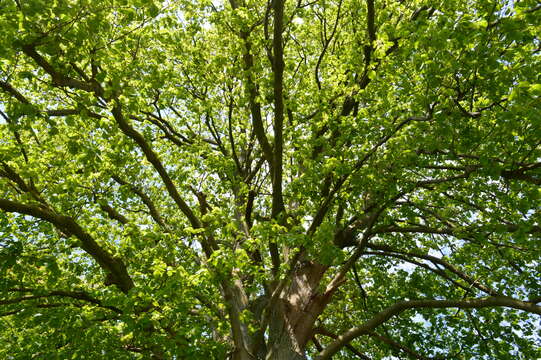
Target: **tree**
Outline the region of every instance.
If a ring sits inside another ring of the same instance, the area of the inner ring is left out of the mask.
[[[536,1],[302,0],[181,0],[158,2],[139,0],[4,0],[0,5],[0,226],[0,357],[7,359],[140,359],[390,359],[397,355],[415,359],[533,359],[539,357],[540,284],[541,112],[540,6]]]

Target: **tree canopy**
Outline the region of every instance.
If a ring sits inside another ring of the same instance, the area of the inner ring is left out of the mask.
[[[541,269],[540,257],[541,139],[541,5],[535,0],[223,0],[4,0],[0,1],[0,346],[1,359],[335,359],[540,359]]]

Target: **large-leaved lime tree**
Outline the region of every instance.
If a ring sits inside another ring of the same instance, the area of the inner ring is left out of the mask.
[[[366,359],[540,359],[541,237],[541,6],[536,0],[167,0],[1,0],[0,11],[0,359],[231,359],[235,360]]]

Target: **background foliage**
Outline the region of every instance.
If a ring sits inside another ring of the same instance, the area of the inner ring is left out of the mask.
[[[539,342],[540,284],[541,110],[540,5],[535,1],[447,1],[389,0],[243,1],[55,0],[1,0],[0,5],[0,342],[0,357],[8,359],[256,358],[271,354],[273,346],[288,347],[299,356],[331,358],[325,350],[337,345],[335,359],[380,359],[395,356],[428,359],[532,359],[541,357]],[[271,319],[293,319],[299,301],[314,320],[287,333],[292,340],[282,341]],[[398,311],[372,328],[362,327],[390,308]],[[349,329],[361,331],[346,343],[335,338]],[[421,304],[409,301],[426,299],[441,301]]]

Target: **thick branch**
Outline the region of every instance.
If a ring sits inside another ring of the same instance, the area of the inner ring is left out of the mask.
[[[369,225],[362,238],[359,243],[358,247],[355,251],[350,257],[341,267],[333,278],[326,287],[325,294],[331,295],[340,285],[344,283],[347,272],[351,269],[363,253],[368,242],[372,235],[369,230],[372,225]],[[371,223],[375,222],[375,218]]]
[[[318,327],[314,329],[314,333],[323,335],[329,337],[333,339],[337,339],[338,335],[322,327]],[[358,357],[361,359],[366,360],[370,360],[370,358],[364,354],[358,351],[356,348],[349,344],[345,345],[345,347]],[[324,349],[322,349],[318,351],[322,351]]]
[[[283,74],[284,70],[282,29],[283,23],[284,0],[273,0],[274,17],[273,50],[274,54],[273,58],[274,86],[274,132],[273,175],[272,188],[273,186],[272,207],[272,215],[275,219],[284,209],[282,190],[282,173],[283,151],[283,125],[284,115],[283,92]]]
[[[30,194],[37,201],[45,205],[45,203],[40,194],[31,181],[28,183],[22,179],[18,173],[10,167],[7,163],[1,162],[0,175],[1,177],[5,177],[13,182],[17,185],[19,189]]]
[[[181,211],[185,214],[193,228],[201,228],[202,224],[185,201],[183,200],[168,173],[158,157],[150,147],[142,135],[133,128],[124,117],[122,112],[120,103],[117,100],[116,103],[112,110],[113,115],[117,123],[124,134],[136,142],[143,152],[148,161],[152,164],[160,176],[165,185],[168,192],[171,197],[175,202]]]
[[[29,104],[29,101],[18,91],[14,88],[8,83],[3,81],[0,81],[0,88],[18,100],[22,103]]]
[[[98,94],[99,96],[103,96],[103,90],[99,84],[95,82],[84,82],[64,75],[60,73],[43,57],[36,51],[34,46],[30,45],[23,45],[22,48],[23,52],[30,57],[46,72],[52,77],[53,85],[61,87],[68,87],[85,91]]]
[[[371,47],[373,45],[372,43],[376,40],[375,19],[375,13],[374,0],[367,0],[367,31],[369,39],[371,43]]]
[[[118,258],[114,257],[105,250],[99,246],[97,242],[71,217],[56,214],[41,207],[18,203],[10,200],[0,199],[0,209],[9,212],[13,212],[32,216],[49,222],[65,233],[76,236],[80,241],[80,247],[93,257],[101,267],[108,272],[111,282],[115,284],[125,293],[135,286],[128,273],[125,264]]]
[[[376,328],[390,319],[408,309],[433,308],[475,308],[498,307],[505,307],[517,309],[541,315],[541,307],[528,302],[518,300],[508,297],[488,297],[484,298],[457,300],[434,300],[430,299],[424,300],[420,300],[400,301],[380,312],[360,326],[352,328],[339,336],[336,340],[329,345],[318,355],[317,360],[328,360],[342,348],[356,338],[360,336],[368,334]]]
[[[0,88],[23,104],[31,104],[29,100],[17,90],[8,83],[0,80]],[[44,113],[49,116],[60,116],[77,115],[81,113],[81,110],[77,109],[52,109],[50,110],[45,110]],[[93,112],[87,111],[88,116],[93,118],[100,119],[102,116]]]
[[[263,125],[261,105],[257,99],[259,95],[259,92],[252,73],[254,65],[254,59],[251,53],[251,44],[248,38],[250,33],[246,31],[240,31],[240,38],[244,41],[245,49],[243,55],[243,69],[245,73],[246,81],[246,90],[248,94],[253,127],[259,144],[261,147],[265,158],[269,164],[272,174],[273,156],[273,152],[266,135],[266,132]],[[238,9],[238,5],[235,0],[230,0],[231,7],[234,9]]]
[[[318,210],[312,222],[308,231],[308,234],[313,233],[321,223],[326,215],[335,196],[349,177],[361,169],[364,165],[377,151],[381,147],[410,122],[417,121],[427,121],[431,119],[433,109],[431,108],[428,115],[422,117],[412,116],[407,118],[401,122],[393,129],[391,133],[383,137],[358,161],[356,163],[352,172],[344,175],[337,181],[332,189],[323,201]],[[420,186],[426,184],[418,184]]]
[[[534,176],[526,174],[525,172],[531,170],[541,167],[541,163],[537,163],[514,170],[507,170],[501,172],[501,176],[506,179],[510,179],[521,180],[537,185],[541,185],[541,176]]]

